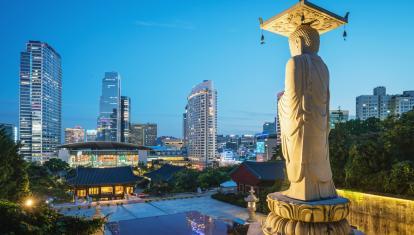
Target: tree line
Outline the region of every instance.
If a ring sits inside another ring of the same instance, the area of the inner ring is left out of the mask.
[[[64,162],[58,159],[53,159],[46,162],[42,165],[38,165],[26,162],[19,153],[20,144],[15,144],[11,138],[5,133],[4,129],[0,129],[0,234],[91,234],[100,229],[104,222],[104,219],[86,219],[75,217],[65,216],[50,208],[46,201],[49,197],[53,197],[57,201],[66,201],[71,198],[67,193],[69,189],[58,173],[67,173],[70,167]],[[34,205],[25,204],[30,199]]]
[[[370,118],[366,120],[352,120],[345,122],[336,124],[335,128],[331,130],[329,137],[330,151],[330,158],[334,182],[338,188],[345,188],[369,192],[374,192],[391,194],[411,197],[414,196],[414,110],[398,116],[391,116],[384,120],[380,120],[376,118]]]

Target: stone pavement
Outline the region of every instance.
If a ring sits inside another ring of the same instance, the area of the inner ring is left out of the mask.
[[[182,199],[162,200],[129,204],[119,205],[118,206],[114,205],[107,206],[101,204],[101,210],[104,215],[110,214],[108,218],[110,222],[115,221],[127,220],[131,219],[149,217],[162,215],[173,214],[190,211],[198,211],[203,214],[219,219],[232,221],[237,220],[246,220],[248,216],[246,209],[216,200],[211,198],[209,194],[196,197]],[[66,215],[92,217],[95,212],[95,207],[87,208],[65,210],[60,211]],[[264,215],[258,213],[258,218],[260,219],[264,218]]]

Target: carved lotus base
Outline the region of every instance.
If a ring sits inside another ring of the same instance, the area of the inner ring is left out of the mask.
[[[339,197],[331,199],[322,200],[318,201],[312,201],[308,202],[290,198],[286,196],[279,192],[268,194],[267,198],[268,206],[271,212],[280,217],[293,220],[305,222],[332,222],[339,221],[345,218],[349,213],[349,200],[345,198]]]
[[[331,199],[316,201],[310,201],[310,202],[293,199],[286,196],[279,192],[268,194],[267,198],[268,206],[271,212],[262,226],[263,233],[267,235],[273,234],[282,235],[306,235],[313,234],[346,235],[351,234],[352,229],[345,218],[349,213],[349,200],[345,198],[339,197]]]
[[[347,235],[352,234],[351,228],[346,219],[334,222],[321,222],[323,223],[307,222],[297,221],[280,217],[271,212],[266,219],[262,226],[262,230],[265,235]]]

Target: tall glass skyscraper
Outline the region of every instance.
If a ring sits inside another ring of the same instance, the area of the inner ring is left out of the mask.
[[[130,127],[131,107],[131,101],[130,97],[125,96],[121,96],[121,142],[129,143]]]
[[[121,79],[119,73],[115,72],[106,72],[104,77],[102,81],[102,93],[100,99],[100,103],[99,114],[97,124],[97,141],[114,141],[119,142],[121,138],[121,123],[120,119],[121,115],[120,111],[121,109]]]
[[[20,59],[19,121],[19,135],[22,145],[20,151],[26,160],[43,162],[55,154],[56,147],[61,144],[61,108],[62,86],[62,80],[61,57],[53,48],[46,43],[38,41],[29,41],[26,45],[26,50],[21,52]]]
[[[217,159],[217,145],[216,141],[217,129],[217,91],[214,89],[212,80],[206,80],[193,88],[188,98],[186,121],[186,130],[188,154],[189,159],[194,163],[194,165],[201,169],[212,165],[212,163]]]

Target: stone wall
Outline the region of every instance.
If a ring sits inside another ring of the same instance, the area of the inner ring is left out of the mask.
[[[407,235],[414,234],[414,200],[409,200],[396,198],[363,193],[346,190],[337,190],[340,196],[347,198],[351,201],[350,212],[348,216],[348,220],[350,224],[357,227],[361,231],[368,235],[378,235],[376,234],[386,235],[390,234]]]

